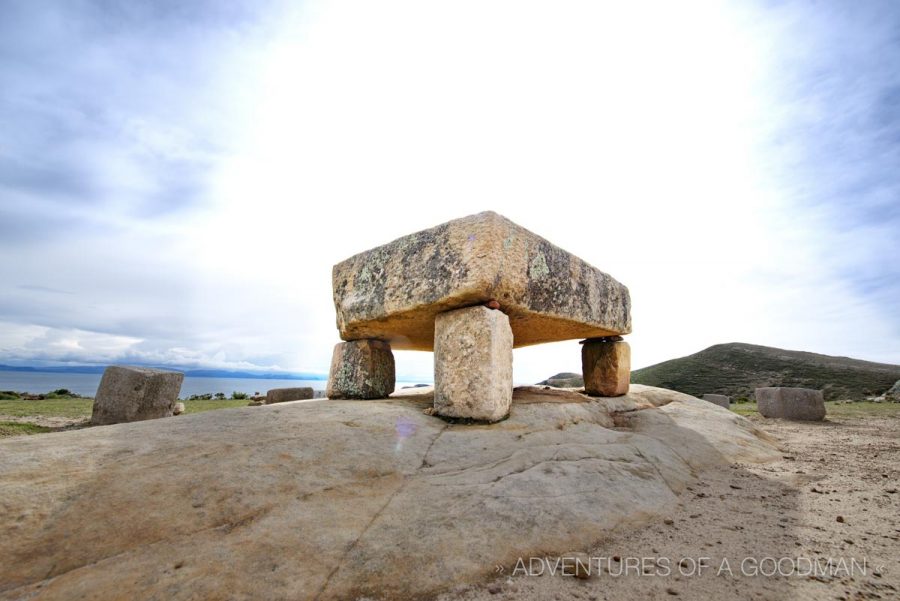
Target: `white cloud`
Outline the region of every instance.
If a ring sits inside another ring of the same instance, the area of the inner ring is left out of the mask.
[[[790,130],[796,112],[783,106],[779,56],[793,31],[791,19],[743,4],[713,1],[696,3],[381,2],[332,2],[274,9],[257,29],[220,32],[209,52],[189,37],[177,76],[171,75],[174,53],[161,51],[164,68],[131,76],[150,81],[148,93],[171,104],[150,108],[136,100],[114,114],[123,137],[80,144],[100,189],[114,192],[103,206],[42,205],[41,215],[58,214],[73,223],[71,233],[16,250],[15,260],[0,261],[0,278],[15,285],[37,285],[74,291],[65,297],[16,287],[0,294],[0,318],[52,328],[57,358],[69,340],[68,356],[110,357],[106,336],[134,340],[122,352],[153,361],[325,371],[337,336],[330,287],[331,266],[351,254],[450,219],[492,208],[612,274],[631,288],[634,310],[633,355],[637,367],[735,340],[898,362],[896,320],[879,300],[842,279],[842,272],[871,261],[874,238],[890,236],[890,230],[843,232],[839,257],[827,245],[836,228],[833,214],[797,206],[797,189],[770,157],[795,154],[772,140]],[[516,381],[535,381],[560,370],[579,370],[579,346],[571,342],[517,350]],[[195,194],[181,202],[160,174],[176,164],[203,165]],[[431,371],[427,353],[398,353],[399,375],[424,380]],[[21,348],[22,331],[1,330],[0,349]],[[154,198],[162,196],[177,210],[153,214]],[[108,65],[100,71],[113,80],[116,70]],[[188,78],[203,73],[195,88]]]

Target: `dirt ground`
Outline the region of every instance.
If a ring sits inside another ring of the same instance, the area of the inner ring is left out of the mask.
[[[537,600],[749,599],[753,600],[900,599],[900,411],[880,415],[836,416],[817,424],[748,417],[778,440],[783,452],[779,461],[763,465],[741,464],[704,472],[666,518],[651,521],[643,529],[610,533],[609,537],[586,551],[592,576],[582,580],[570,576],[576,567],[573,559],[526,557],[519,564],[498,567],[500,576],[489,584],[452,591],[440,597],[443,601]]]

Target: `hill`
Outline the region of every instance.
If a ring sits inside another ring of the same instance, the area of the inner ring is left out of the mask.
[[[692,355],[667,361],[632,372],[632,382],[676,390],[697,396],[707,393],[725,394],[737,398],[751,398],[755,388],[766,386],[791,386],[822,389],[826,399],[860,399],[886,392],[900,377],[900,366],[832,356],[740,343],[727,343],[713,346]]]
[[[584,381],[582,375],[579,373],[567,372],[561,372],[543,381],[537,383],[537,385],[548,385],[561,388],[572,387],[576,388],[584,386]]]

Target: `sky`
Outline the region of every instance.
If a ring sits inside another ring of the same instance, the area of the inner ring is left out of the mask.
[[[126,363],[326,373],[337,334],[331,290],[331,265],[357,252],[464,215],[492,209],[588,261],[630,287],[633,308],[632,366],[638,368],[726,342],[745,342],[900,364],[900,3],[887,1],[507,2],[362,2],[45,0],[41,2],[0,1],[0,364]],[[561,371],[581,370],[577,340],[515,350],[514,380],[531,383]],[[430,380],[431,353],[396,352],[399,380]]]

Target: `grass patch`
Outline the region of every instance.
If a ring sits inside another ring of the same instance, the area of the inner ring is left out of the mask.
[[[736,403],[733,402],[730,407],[731,410],[736,413],[743,416],[754,415],[759,415],[756,402],[752,402]]]
[[[93,400],[82,398],[62,398],[58,399],[28,400],[0,400],[0,415],[20,417],[29,417],[34,416],[41,417],[90,418],[92,411]],[[248,400],[220,399],[211,399],[209,400],[196,400],[184,401],[186,413],[196,413],[213,410],[236,407],[244,407],[248,405]]]
[[[5,437],[21,435],[26,435],[44,433],[52,431],[52,428],[29,423],[20,423],[16,422],[0,421],[0,438]]]
[[[864,401],[864,402],[843,403],[841,402],[826,402],[826,415],[830,417],[856,417],[871,416],[900,417],[900,403],[877,403]]]
[[[846,417],[889,416],[900,417],[900,403],[877,403],[865,401],[847,403],[838,401],[826,401],[826,417]],[[736,413],[743,416],[754,415],[759,415],[756,402],[747,402],[745,403],[732,403],[731,410]]]
[[[0,400],[0,415],[4,415],[20,417],[35,416],[76,418],[87,418],[91,415],[93,400],[81,398],[58,398],[54,399],[32,400]]]
[[[185,413],[190,414],[213,410],[237,407],[244,407],[248,406],[248,400],[244,399],[206,399],[202,400],[191,400],[183,401],[185,405]]]

